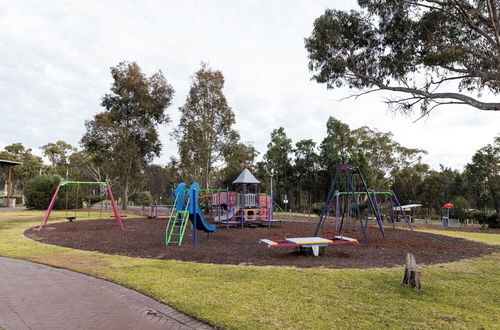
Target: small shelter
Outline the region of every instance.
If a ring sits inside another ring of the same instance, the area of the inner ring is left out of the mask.
[[[12,202],[11,199],[13,195],[13,179],[12,168],[15,166],[24,164],[21,162],[14,161],[8,160],[1,160],[0,158],[0,166],[3,167],[7,167],[7,170],[6,179],[3,197],[3,206],[7,207],[12,206],[10,207],[15,207],[15,200],[14,198]]]

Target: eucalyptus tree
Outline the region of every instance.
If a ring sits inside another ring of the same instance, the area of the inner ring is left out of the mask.
[[[210,188],[212,176],[215,170],[224,165],[228,151],[239,142],[239,134],[233,127],[235,120],[234,114],[227,101],[223,92],[224,84],[224,77],[221,71],[210,69],[207,64],[202,63],[201,67],[195,74],[185,104],[179,108],[181,114],[180,123],[173,133],[178,145],[180,160],[185,178],[192,180],[201,180],[206,188]]]
[[[465,172],[465,176],[468,189],[476,203],[477,206],[487,206],[488,204],[495,209],[496,213],[500,213],[500,136],[497,136],[493,144],[489,144],[477,151],[472,158],[472,162],[466,165]]]
[[[375,91],[391,91],[394,96],[386,101],[397,110],[407,113],[419,105],[422,115],[426,115],[436,107],[444,104],[467,105],[482,110],[500,111],[498,99],[488,102],[479,98],[480,94],[495,96],[500,93],[500,5],[498,0],[357,0],[361,10],[345,11],[329,9],[315,21],[311,36],[305,40],[305,46],[309,54],[309,67],[316,82],[326,84],[327,88],[346,86],[360,91],[359,95]]]
[[[0,159],[22,162],[22,165],[15,166],[11,169],[15,180],[14,184],[18,189],[22,189],[29,180],[41,174],[46,168],[43,164],[43,161],[41,157],[34,155],[31,148],[27,148],[21,143],[14,143],[4,147],[4,151],[0,151]],[[7,169],[0,167],[0,187],[3,187],[5,179],[3,174],[7,174]]]
[[[291,185],[290,179],[292,178],[292,156],[293,148],[291,139],[287,137],[285,130],[282,126],[277,129],[274,129],[271,133],[271,140],[267,146],[267,150],[263,157],[264,161],[266,164],[267,170],[273,174],[275,185],[273,189],[278,197],[283,197],[287,190]]]
[[[67,173],[68,169],[69,159],[70,155],[78,150],[70,144],[70,143],[60,140],[54,143],[49,143],[42,146],[43,155],[47,157],[51,163],[52,169],[58,174],[64,177]]]
[[[160,155],[161,145],[158,134],[158,126],[169,122],[170,118],[165,110],[171,105],[174,89],[167,81],[160,70],[149,77],[144,74],[138,64],[134,62],[121,62],[115,67],[110,68],[113,81],[110,92],[103,96],[101,104],[106,110],[95,115],[93,119],[85,122],[86,131],[81,140],[82,146],[91,153],[95,162],[102,167],[109,177],[115,180],[122,189],[123,197],[123,207],[125,210],[129,196],[135,192],[129,188],[140,183],[140,176],[145,167],[156,157]]]

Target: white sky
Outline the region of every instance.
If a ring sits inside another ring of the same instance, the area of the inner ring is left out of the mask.
[[[366,125],[384,131],[393,131],[395,140],[405,146],[421,148],[430,152],[423,160],[436,169],[440,163],[460,170],[469,161],[476,150],[493,141],[493,137],[500,133],[500,113],[486,112],[463,106],[450,106],[437,109],[428,119],[414,123],[410,118],[390,113],[383,101],[382,94],[371,94],[355,100],[335,101],[354,92],[344,89],[332,90],[311,81],[304,41],[310,34],[313,22],[326,8],[347,9],[355,8],[355,1],[334,1],[171,1],[5,1],[0,4],[0,148],[18,141],[40,153],[39,146],[62,139],[76,146],[84,131],[84,122],[103,109],[99,106],[101,97],[109,90],[111,82],[109,68],[124,60],[137,62],[148,75],[160,69],[176,91],[173,106],[168,109],[173,122],[160,130],[164,147],[161,158],[154,162],[162,164],[177,151],[175,143],[170,140],[169,133],[179,121],[178,107],[184,103],[193,74],[204,60],[214,69],[221,70],[226,79],[225,95],[236,116],[236,124],[243,141],[252,141],[263,156],[272,129],[282,126],[294,141],[311,138],[319,143],[326,134],[326,121],[331,115],[355,128]]]

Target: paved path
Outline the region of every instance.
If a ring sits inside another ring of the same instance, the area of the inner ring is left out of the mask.
[[[25,329],[211,329],[207,325],[187,315],[137,292],[106,281],[70,271],[25,261],[0,257],[0,326],[8,330]]]

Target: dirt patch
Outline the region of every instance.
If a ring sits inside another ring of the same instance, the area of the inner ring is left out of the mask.
[[[315,224],[310,223],[288,222],[283,227],[263,228],[222,228],[211,234],[209,240],[206,233],[198,232],[198,242],[195,246],[192,241],[192,230],[187,227],[183,244],[179,246],[165,246],[165,234],[166,220],[138,219],[124,219],[125,231],[120,231],[113,219],[103,219],[51,224],[39,232],[32,228],[25,231],[26,236],[40,242],[84,250],[120,255],[158,259],[169,259],[221,264],[273,265],[304,267],[357,268],[390,267],[402,265],[406,252],[414,253],[419,264],[431,264],[449,262],[488,254],[498,250],[498,248],[457,238],[420,232],[396,229],[386,229],[386,237],[383,238],[377,228],[368,228],[369,248],[365,247],[361,239],[362,234],[359,230],[343,234],[361,241],[357,246],[331,246],[327,248],[325,256],[311,257],[301,255],[292,248],[270,248],[258,243],[261,238],[273,239],[275,235],[285,235],[289,237],[303,237],[312,236]],[[332,228],[325,226],[325,231]]]

